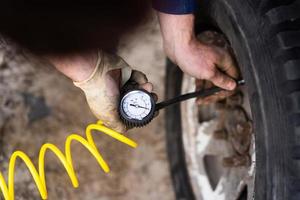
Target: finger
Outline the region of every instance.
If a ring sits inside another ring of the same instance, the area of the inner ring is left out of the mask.
[[[126,127],[123,123],[122,125],[112,127],[112,129],[122,134],[126,133],[129,129],[130,128]]]
[[[158,98],[157,94],[153,93],[150,94],[152,95],[155,102],[159,101],[158,100]]]
[[[235,78],[237,79],[239,75],[239,71],[236,63],[232,56],[227,52],[226,55],[225,55],[222,63],[218,63],[217,66],[221,71],[233,78]]]
[[[138,87],[145,90],[149,92],[150,94],[152,92],[153,88],[153,84],[149,82],[142,84]]]
[[[125,133],[128,129],[125,124],[122,124],[124,123],[120,121],[119,115],[111,115],[109,116],[113,118],[108,119],[107,115],[106,117],[104,117],[102,116],[100,120],[104,123],[104,125],[120,133]]]
[[[132,80],[136,82],[141,85],[142,84],[144,84],[148,82],[148,80],[145,74],[139,71],[135,70],[133,70],[132,73],[130,80]]]
[[[234,80],[228,76],[218,70],[215,70],[214,74],[209,80],[215,85],[221,88],[228,90],[234,90],[236,88],[236,84],[235,80]]]

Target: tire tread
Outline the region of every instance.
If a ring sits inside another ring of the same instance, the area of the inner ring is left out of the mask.
[[[280,77],[279,87],[284,84],[283,90],[289,91],[287,92],[289,93],[283,92],[289,119],[293,123],[290,123],[290,129],[291,133],[289,133],[294,139],[293,143],[290,149],[290,159],[292,163],[296,162],[298,165],[293,165],[293,173],[290,172],[290,176],[287,177],[288,191],[291,200],[296,200],[300,199],[300,180],[299,176],[293,176],[293,174],[300,174],[300,169],[299,164],[300,160],[300,126],[297,122],[300,115],[300,58],[299,52],[300,42],[300,0],[296,0],[288,4],[282,0],[282,4],[272,8],[266,12],[266,16],[271,26],[270,30],[275,30],[275,41],[276,41],[274,53],[274,57],[280,59],[274,59],[275,62],[280,62],[281,66],[277,72]]]

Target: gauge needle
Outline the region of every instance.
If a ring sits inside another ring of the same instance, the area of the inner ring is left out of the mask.
[[[149,110],[149,108],[144,107],[134,104],[130,104],[128,105],[133,106],[137,108],[141,108]]]

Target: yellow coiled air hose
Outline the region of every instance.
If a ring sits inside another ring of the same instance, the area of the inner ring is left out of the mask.
[[[91,124],[87,126],[86,131],[86,138],[83,137],[77,134],[72,134],[68,136],[65,142],[65,154],[53,144],[47,143],[42,146],[39,153],[38,170],[34,165],[30,159],[24,152],[20,151],[15,151],[10,158],[8,176],[8,186],[6,183],[3,175],[0,171],[0,188],[5,200],[14,200],[14,174],[15,164],[18,157],[25,163],[29,170],[35,182],[40,193],[42,199],[47,199],[47,190],[45,176],[45,154],[47,150],[51,150],[59,159],[65,168],[71,180],[73,187],[77,188],[79,185],[78,180],[75,173],[72,161],[71,149],[71,145],[72,141],[76,141],[82,144],[95,158],[104,172],[108,173],[110,170],[108,165],[101,155],[96,146],[93,139],[92,135],[92,131],[96,130],[106,134],[123,143],[131,147],[136,148],[137,144],[132,140],[117,132],[104,126],[100,120],[97,124]]]

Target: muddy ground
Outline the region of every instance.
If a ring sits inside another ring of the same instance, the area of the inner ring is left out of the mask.
[[[81,91],[73,86],[71,81],[59,73],[51,66],[30,55],[21,51],[17,47],[2,39],[0,47],[0,160],[0,171],[7,177],[8,162],[11,154],[16,150],[23,150],[37,164],[39,149],[46,141],[56,144],[63,150],[66,137],[73,132],[83,135],[85,127],[96,120],[90,112]],[[46,157],[46,176],[49,199],[62,200],[145,200],[170,200],[174,199],[166,155],[163,113],[145,128],[130,131],[127,135],[139,143],[138,149],[133,149],[110,138],[101,134],[95,135],[95,140],[105,159],[111,167],[111,173],[105,174],[99,167],[91,155],[79,144],[72,144],[72,150],[75,169],[78,175],[80,185],[78,189],[73,188],[67,175],[60,162],[49,152]],[[164,66],[165,58],[161,46],[161,41],[157,23],[154,19],[121,42],[119,54],[123,56],[127,62],[136,68],[146,73],[155,86],[155,90],[161,99],[163,98]],[[34,183],[24,164],[18,161],[15,172],[15,187],[16,199],[41,199]]]

